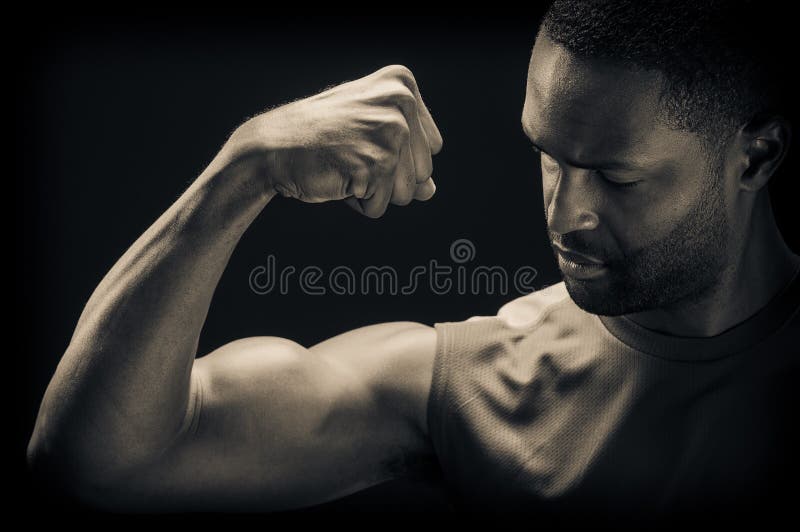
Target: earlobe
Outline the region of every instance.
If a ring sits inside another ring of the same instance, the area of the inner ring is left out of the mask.
[[[753,192],[757,191],[766,186],[769,181],[784,159],[788,151],[791,140],[791,130],[790,123],[782,117],[772,117],[752,121],[743,131],[744,137],[747,144],[745,149],[746,159],[746,167],[741,176],[740,183],[742,189]]]

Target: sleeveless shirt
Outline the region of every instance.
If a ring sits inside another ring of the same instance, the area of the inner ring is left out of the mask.
[[[797,499],[798,397],[800,386],[800,275],[796,273],[791,283],[754,316],[714,337],[675,337],[644,328],[627,318],[598,316],[583,311],[570,299],[563,282],[515,299],[501,307],[496,316],[475,316],[464,321],[435,323],[437,343],[432,384],[427,408],[429,434],[454,506],[469,510],[528,511],[543,515],[658,515],[670,512],[775,506]]]

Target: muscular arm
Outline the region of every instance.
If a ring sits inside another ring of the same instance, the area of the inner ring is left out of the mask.
[[[188,430],[183,441],[135,481],[148,495],[147,508],[158,507],[163,499],[172,507],[276,510],[305,506],[341,497],[404,473],[408,464],[431,454],[424,425],[435,338],[434,329],[414,322],[401,322],[376,325],[353,330],[306,349],[288,340],[273,337],[251,338],[236,341],[197,361],[194,370],[199,387],[196,425]]]
[[[391,477],[394,462],[408,455],[429,453],[425,435],[425,410],[436,335],[430,327],[412,323],[383,324],[352,331],[307,349],[289,340],[270,337],[242,339],[195,361],[198,339],[215,287],[234,248],[248,226],[278,192],[307,201],[345,199],[368,216],[380,216],[390,200],[400,204],[429,195],[430,160],[420,160],[420,135],[429,147],[430,123],[425,134],[416,108],[409,108],[410,72],[393,67],[252,121],[240,128],[208,168],[162,216],[122,256],[92,294],[45,395],[28,449],[31,463],[89,502],[116,507],[195,509],[279,509],[314,504],[352,492]],[[302,118],[314,119],[319,143],[310,142]],[[369,127],[362,127],[362,115],[370,117]],[[334,133],[349,139],[347,146]]]

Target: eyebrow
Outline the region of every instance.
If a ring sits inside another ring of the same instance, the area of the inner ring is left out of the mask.
[[[568,165],[576,168],[593,170],[628,171],[636,170],[637,168],[630,164],[615,160],[591,162],[589,163],[581,163],[574,161],[564,160]],[[530,137],[526,131],[524,131],[534,148],[546,154],[551,155],[550,152],[545,149]]]

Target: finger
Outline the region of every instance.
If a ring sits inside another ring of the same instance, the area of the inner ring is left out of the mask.
[[[430,150],[434,155],[441,151],[443,143],[442,136],[429,110],[425,104],[420,91],[416,79],[409,69],[402,78],[406,85],[412,93],[417,103],[418,112],[421,125],[427,136],[427,140]]]
[[[367,170],[362,172],[354,171],[351,176],[351,178],[345,191],[346,196],[343,199],[346,204],[361,214],[365,214],[362,200],[371,197],[374,193],[374,181]]]
[[[422,127],[415,104],[407,117],[410,135],[410,143],[414,164],[414,174],[417,183],[421,183],[427,180],[432,174],[433,168],[431,152],[426,133]]]
[[[417,185],[414,195],[414,199],[421,201],[427,201],[434,195],[436,190],[436,186],[432,178],[427,179],[429,180]]]
[[[371,178],[367,170],[359,172],[355,170],[351,175],[344,192],[346,198],[352,196],[357,199],[364,198],[368,192],[368,185]]]
[[[344,198],[344,202],[350,207],[356,211],[363,215],[364,211],[359,198],[354,197],[350,197]]]
[[[415,82],[413,92],[418,103],[419,113],[421,124],[426,133],[429,147],[433,155],[441,151],[443,144],[443,139],[438,127],[435,122],[429,110],[426,106],[419,91]]]
[[[410,142],[402,145],[399,153],[398,162],[393,177],[393,188],[390,203],[402,206],[409,204],[414,198],[415,191],[417,187],[417,183],[415,177],[415,168],[413,158],[411,154]]]
[[[352,208],[364,215],[371,218],[377,218],[383,215],[387,209],[392,192],[393,184],[389,177],[384,177],[375,182],[374,194],[367,193],[367,197],[362,199],[351,197],[344,200]]]

